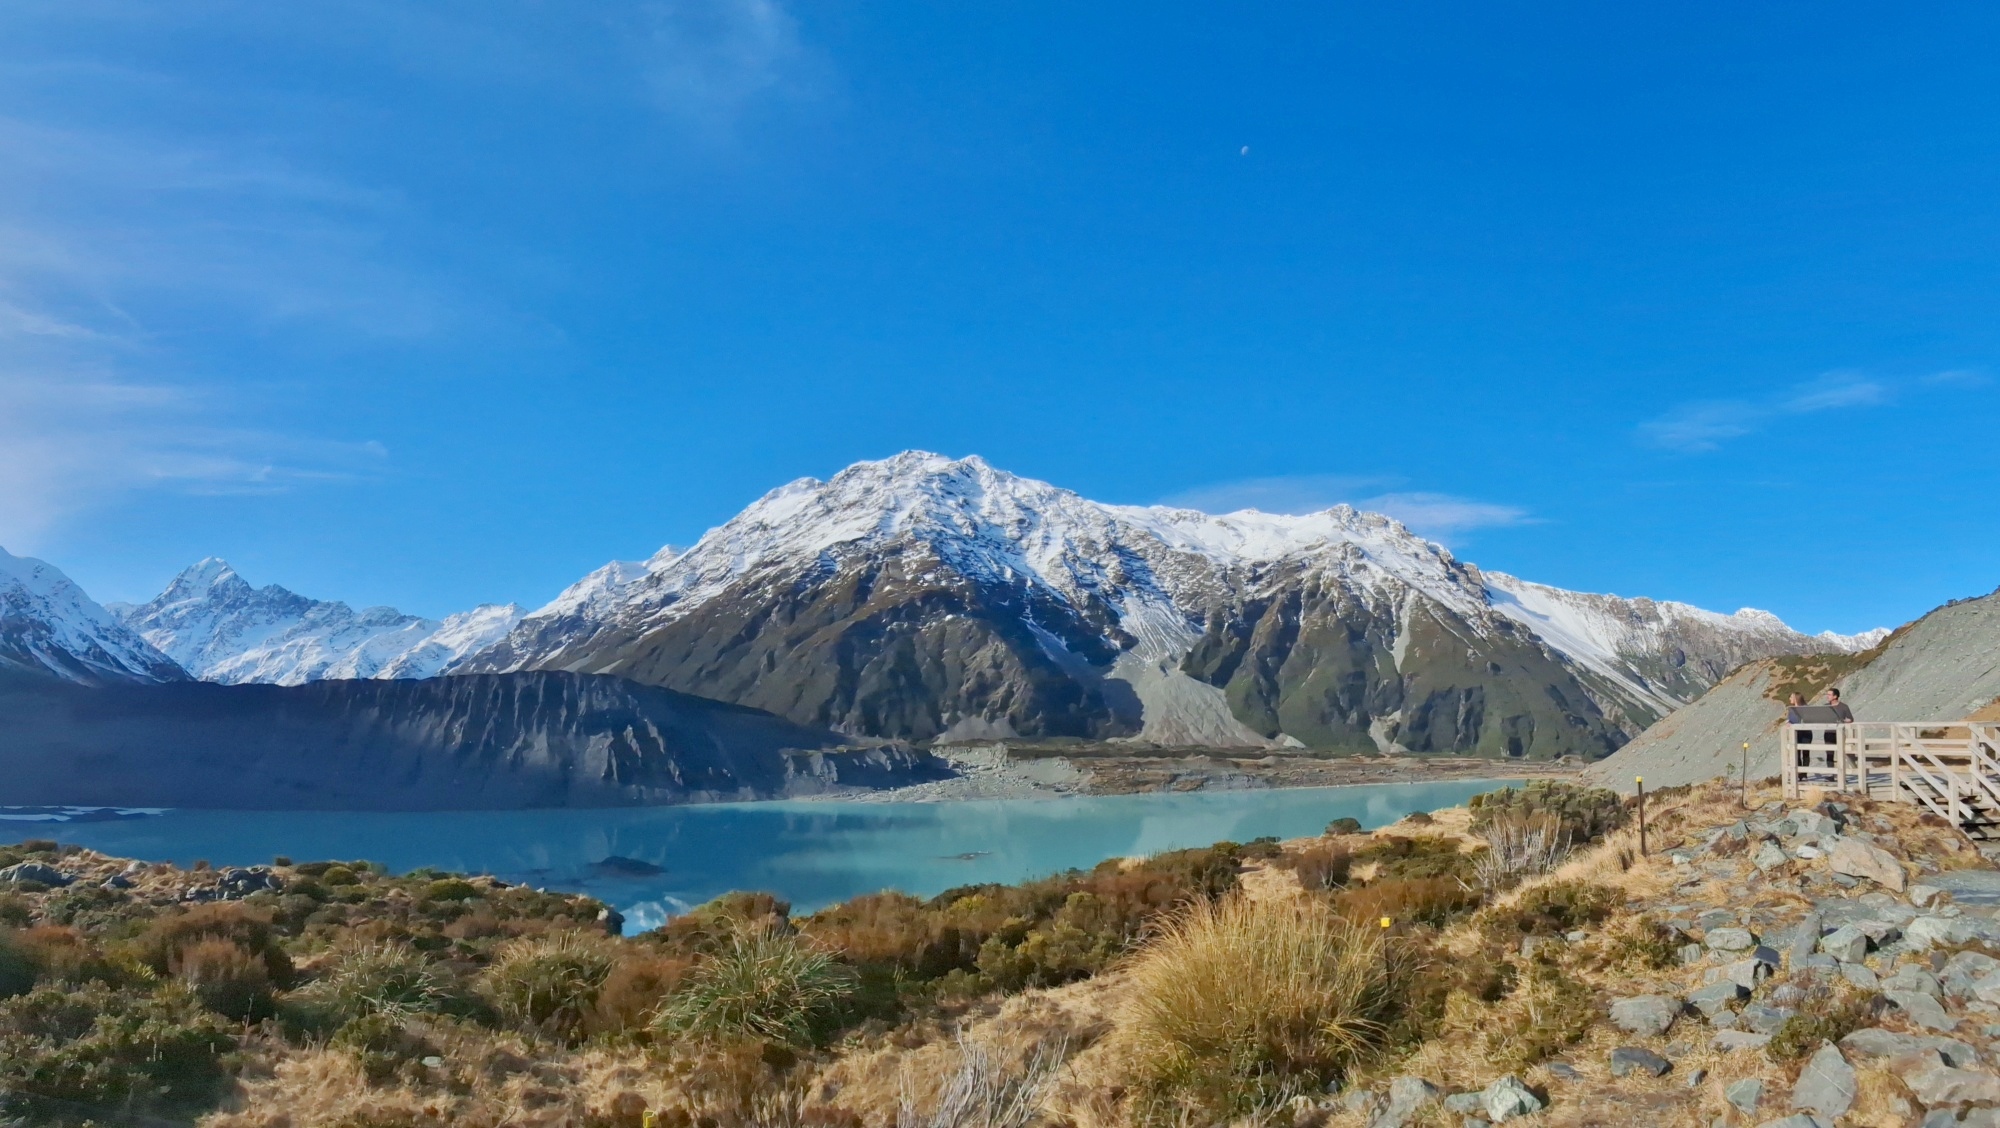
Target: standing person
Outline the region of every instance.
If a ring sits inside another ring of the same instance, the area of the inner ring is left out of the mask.
[[[1841,724],[1848,724],[1854,723],[1854,717],[1850,708],[1842,701],[1841,692],[1838,688],[1830,687],[1826,690],[1826,704],[1834,710]]]
[[[1790,694],[1787,701],[1787,723],[1795,725],[1801,723],[1801,716],[1799,710],[1806,705],[1806,700],[1803,694],[1795,691]]]

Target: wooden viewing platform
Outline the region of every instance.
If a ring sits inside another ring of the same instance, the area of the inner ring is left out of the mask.
[[[1808,723],[1784,724],[1781,758],[1785,796],[1796,799],[1807,789],[1852,793],[1883,800],[1919,803],[1979,841],[2000,839],[2000,722],[1880,722],[1866,721],[1841,724]]]

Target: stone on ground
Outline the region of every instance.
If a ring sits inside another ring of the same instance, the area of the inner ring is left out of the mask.
[[[1824,1043],[1802,1069],[1791,1096],[1791,1107],[1812,1112],[1829,1120],[1836,1120],[1848,1112],[1857,1096],[1858,1084],[1855,1072],[1842,1055],[1839,1049],[1831,1043]]]
[[[1486,1113],[1493,1123],[1497,1124],[1539,1112],[1545,1105],[1517,1078],[1510,1075],[1501,1078],[1490,1084],[1484,1092]]]
[[[1724,980],[1698,989],[1687,996],[1687,1002],[1707,1017],[1712,1018],[1727,1010],[1730,1004],[1748,995],[1748,989],[1734,981]]]
[[[1853,837],[1839,837],[1825,844],[1830,869],[1835,873],[1869,880],[1897,892],[1903,891],[1906,883],[1906,875],[1900,863],[1891,855],[1877,847]]]
[[[1624,1077],[1635,1072],[1641,1072],[1655,1077],[1662,1076],[1672,1069],[1672,1064],[1665,1058],[1642,1047],[1627,1046],[1614,1049],[1609,1056],[1609,1066],[1613,1077]]]
[[[1888,991],[1883,995],[1893,1005],[1904,1012],[1910,1020],[1927,1029],[1944,1032],[1954,1029],[1956,1024],[1934,996],[1915,991]]]
[[[1818,949],[1842,963],[1851,963],[1860,961],[1866,953],[1868,941],[1867,936],[1852,924],[1841,926],[1819,940]]]
[[[1919,1067],[1899,1070],[1899,1077],[1919,1102],[1928,1108],[1953,1107],[1974,1103],[1989,1104],[2000,1102],[2000,1079],[1990,1074],[1950,1067],[1934,1054],[1926,1054],[1927,1060]]]
[[[1424,1106],[1437,1100],[1440,1095],[1438,1087],[1419,1077],[1404,1075],[1396,1078],[1390,1083],[1386,1102],[1369,1122],[1370,1128],[1404,1128]]]
[[[1977,1064],[1978,1058],[1973,1048],[1961,1042],[1932,1035],[1918,1035],[1895,1032],[1879,1028],[1865,1028],[1849,1034],[1840,1041],[1841,1048],[1849,1057],[1868,1058],[1897,1058],[1929,1052],[1941,1057],[1948,1065],[1961,1068]]]
[[[1666,1033],[1682,1010],[1682,1001],[1671,996],[1651,995],[1619,999],[1611,1004],[1610,1019],[1615,1026],[1628,1033],[1641,1036],[1657,1036]]]
[[[1706,945],[1711,950],[1729,952],[1748,950],[1754,946],[1756,942],[1752,934],[1748,930],[1738,927],[1722,927],[1711,930],[1705,938]]]
[[[1747,1116],[1754,1112],[1763,1097],[1765,1086],[1762,1080],[1755,1078],[1747,1078],[1736,1082],[1726,1087],[1724,1094],[1725,1100],[1732,1106]]]

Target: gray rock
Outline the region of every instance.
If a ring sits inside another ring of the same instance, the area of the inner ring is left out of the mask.
[[[1991,906],[2000,905],[2000,870],[1986,869],[1961,869],[1929,876],[1924,879],[1924,884],[1940,889],[1954,902],[1961,905]]]
[[[1369,1116],[1378,1108],[1381,1102],[1376,1095],[1365,1089],[1353,1089],[1342,1095],[1337,1102],[1337,1107],[1344,1112]]]
[[[1910,902],[1917,907],[1929,907],[1938,902],[1938,898],[1948,896],[1943,889],[1929,883],[1918,883],[1910,886],[1907,892]]]
[[[1833,971],[1837,969],[1840,963],[1832,957],[1821,953],[1813,953],[1795,959],[1791,965],[1794,971],[1814,970]]]
[[[1656,1077],[1664,1075],[1672,1069],[1672,1064],[1665,1058],[1644,1048],[1628,1046],[1615,1049],[1609,1054],[1609,1066],[1613,1077],[1624,1077],[1634,1072],[1642,1072]]]
[[[1919,1124],[1917,1128],[1960,1128],[1961,1122],[1954,1111],[1946,1109],[1940,1109],[1929,1112]]]
[[[1826,849],[1829,867],[1833,873],[1870,880],[1888,889],[1900,892],[1905,888],[1906,876],[1901,864],[1890,854],[1853,836],[1829,838],[1822,845]]]
[[[1851,983],[1864,990],[1876,990],[1879,986],[1879,976],[1864,964],[1858,963],[1842,963],[1839,967],[1840,974]]]
[[[1444,1097],[1442,1101],[1443,1106],[1447,1111],[1461,1115],[1471,1115],[1485,1111],[1484,1094],[1481,1090],[1454,1094]]]
[[[1916,991],[1886,991],[1884,997],[1914,1022],[1927,1029],[1943,1032],[1955,1029],[1956,1022],[1948,1016],[1936,997]]]
[[[1698,963],[1705,955],[1705,950],[1701,944],[1691,942],[1680,947],[1677,952],[1679,962],[1684,965]]]
[[[1761,844],[1753,854],[1751,859],[1753,864],[1761,871],[1766,871],[1785,864],[1789,860],[1789,856],[1783,848],[1776,843],[1767,841]]]
[[[1789,932],[1787,947],[1788,963],[1794,965],[1803,957],[1814,953],[1822,928],[1822,917],[1816,912],[1808,912]]]
[[[1807,1062],[1800,1073],[1791,1096],[1791,1107],[1812,1112],[1829,1120],[1836,1120],[1849,1111],[1859,1090],[1855,1072],[1835,1045],[1826,1042]]]
[[[1369,1128],[1404,1128],[1423,1107],[1438,1100],[1441,1094],[1437,1086],[1419,1077],[1404,1075],[1396,1078],[1390,1083],[1386,1101],[1369,1121]]]
[[[1724,1089],[1724,1098],[1728,1103],[1746,1116],[1753,1113],[1763,1098],[1765,1085],[1762,1080],[1755,1078],[1748,1078],[1735,1082]]]
[[[1938,997],[1942,992],[1938,978],[1920,966],[1906,964],[1897,968],[1895,972],[1881,981],[1882,989],[1896,991],[1913,991]]]
[[[1567,1081],[1575,1081],[1581,1078],[1582,1074],[1567,1062],[1551,1062],[1544,1067],[1553,1076],[1559,1079]],[[1668,1052],[1673,1052],[1671,1046]]]
[[[1961,951],[1952,955],[1946,962],[1940,977],[1940,984],[1947,994],[1958,997],[1968,997],[1974,993],[1974,983],[2000,970],[2000,960],[1981,953],[1970,951]]]
[[[1544,1105],[1518,1078],[1510,1075],[1498,1079],[1488,1086],[1484,1092],[1486,1112],[1491,1121],[1496,1124],[1541,1111]]]
[[[1731,980],[1723,980],[1698,989],[1688,995],[1687,1002],[1709,1018],[1728,1011],[1731,1004],[1749,995],[1748,989]]]
[[[1733,952],[1751,949],[1756,943],[1755,937],[1746,929],[1732,926],[1715,928],[1709,931],[1705,938],[1706,946],[1712,950],[1722,952]]]
[[[1642,1036],[1658,1036],[1667,1032],[1683,1008],[1681,1001],[1671,996],[1650,995],[1620,999],[1613,1002],[1609,1011],[1611,1022],[1625,1032]]]
[[[0,882],[34,882],[53,887],[68,886],[74,879],[54,867],[34,861],[24,861],[0,869]]]
[[[1743,1008],[1739,1015],[1739,1019],[1742,1026],[1755,1033],[1775,1035],[1787,1020],[1797,1013],[1792,1007],[1777,1007],[1753,1003]]]
[[[1868,946],[1868,937],[1852,924],[1846,924],[1822,937],[1818,943],[1819,950],[1842,963],[1858,962],[1864,957]]]
[[[1772,1035],[1735,1030],[1720,1030],[1714,1036],[1713,1044],[1718,1051],[1729,1052],[1739,1050],[1761,1050],[1771,1042]]]
[[[1756,1128],[1836,1128],[1831,1121],[1808,1113],[1798,1113],[1778,1120],[1767,1121]]]
[[[1818,812],[1806,810],[1794,812],[1788,820],[1794,823],[1800,836],[1810,836],[1816,838],[1838,833],[1838,826],[1832,818]]]
[[[1979,1108],[1966,1111],[1962,1120],[1958,1121],[1959,1128],[2000,1128],[2000,1109]]]
[[[1461,1128],[1491,1128],[1491,1123],[1483,1118],[1475,1117],[1467,1117],[1462,1121]]]
[[[1754,990],[1757,985],[1772,975],[1777,967],[1776,961],[1753,957],[1710,968],[1705,977],[1711,982],[1733,982],[1747,990]],[[1757,952],[1774,954],[1767,948],[1758,948]]]
[[[1701,1068],[1695,1068],[1686,1075],[1685,1084],[1690,1089],[1696,1089],[1704,1083],[1708,1075],[1706,1070]]]
[[[1711,909],[1698,914],[1696,918],[1696,926],[1704,931],[1737,925],[1738,919],[1734,912],[1724,909]]]
[[[1951,1107],[1974,1103],[1988,1104],[2000,1102],[2000,1077],[1985,1073],[1951,1067],[1935,1056],[1925,1055],[1929,1059],[1916,1067],[1898,1069],[1899,1078],[1922,1105],[1928,1108]]]
[[[1978,1058],[1973,1048],[1964,1043],[1932,1035],[1912,1035],[1875,1028],[1866,1028],[1850,1033],[1839,1042],[1846,1055],[1856,1059],[1895,1058],[1928,1052],[1938,1056],[1949,1065],[1962,1068],[1977,1064]]]
[[[2000,1003],[2000,970],[1971,983],[1968,995],[1972,998],[1988,1003]]]

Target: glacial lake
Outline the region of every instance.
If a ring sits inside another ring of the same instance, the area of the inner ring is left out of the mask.
[[[110,854],[187,865],[202,858],[217,866],[267,863],[280,854],[298,860],[371,860],[400,873],[420,867],[488,874],[511,882],[590,894],[625,914],[628,933],[657,926],[670,916],[731,890],[763,890],[790,901],[798,913],[887,887],[924,897],[973,882],[1012,883],[1121,857],[1269,836],[1288,838],[1318,834],[1333,818],[1352,817],[1371,829],[1416,811],[1452,806],[1512,781],[1449,782],[940,803],[776,802],[616,809],[398,813],[204,811],[180,809],[121,817],[79,812],[68,819],[0,808],[0,842],[36,836],[81,845]]]

